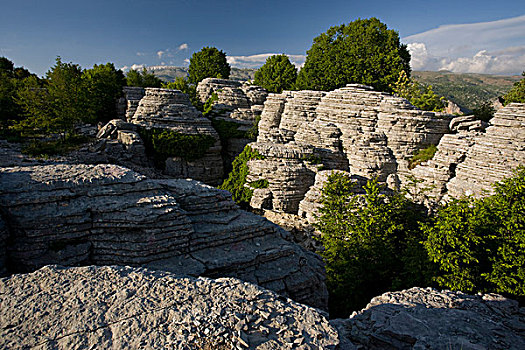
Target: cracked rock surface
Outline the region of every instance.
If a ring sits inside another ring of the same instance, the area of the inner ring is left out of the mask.
[[[0,263],[7,255],[7,268],[12,272],[28,272],[49,264],[72,266],[87,265],[118,265],[147,266],[155,269],[196,276],[222,277],[229,276],[252,282],[300,302],[324,309],[327,304],[327,291],[324,282],[324,267],[321,258],[284,239],[290,235],[278,226],[259,216],[240,210],[231,199],[231,194],[193,180],[171,179],[150,179],[124,167],[108,164],[93,165],[52,164],[52,165],[0,168],[0,208],[7,231],[0,239]]]
[[[48,266],[29,274],[14,275],[0,280],[0,348],[19,349],[24,348],[47,349],[260,349],[335,349],[338,343],[338,332],[318,310],[292,301],[255,285],[232,278],[216,279],[181,277],[170,273],[137,268],[110,266],[100,267],[92,266],[72,268]]]
[[[525,308],[519,308],[517,301],[508,299],[496,294],[471,295],[447,290],[439,291],[432,288],[416,288],[386,293],[371,300],[367,307],[347,319],[339,319],[330,321],[340,332],[341,348],[348,349],[461,349],[465,350],[484,349],[525,349]]]

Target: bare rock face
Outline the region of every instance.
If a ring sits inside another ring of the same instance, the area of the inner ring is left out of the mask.
[[[338,344],[338,333],[321,312],[316,309],[297,303],[255,285],[231,278],[212,279],[184,277],[169,273],[129,267],[98,267],[94,266],[71,268],[48,266],[33,273],[13,276],[0,280],[0,348],[89,349],[319,349],[335,349]]]
[[[240,210],[231,199],[229,192],[216,189],[193,180],[174,179],[166,180],[153,180],[123,167],[109,164],[95,165],[54,164],[54,165],[0,168],[0,209],[8,230],[8,239],[5,251],[0,244],[1,259],[7,251],[8,266],[12,272],[28,272],[49,264],[76,266],[88,264],[146,266],[157,269],[196,276],[222,277],[230,276],[254,283],[315,307],[327,308],[327,292],[324,283],[324,268],[320,258],[285,239],[290,234],[260,216]]]
[[[288,214],[299,214],[310,219],[314,210],[315,194],[320,195],[319,187],[305,198],[314,185],[316,176],[321,170],[345,170],[358,179],[366,180],[377,177],[382,182],[396,182],[397,176],[409,174],[408,163],[414,152],[429,145],[438,143],[443,135],[448,132],[450,116],[431,112],[422,112],[411,105],[404,99],[374,91],[368,86],[351,84],[346,87],[329,92],[309,91],[284,92],[280,94],[270,94],[266,101],[260,122],[257,142],[249,145],[266,159],[250,161],[248,181],[265,180],[269,182],[270,193],[255,191],[253,202],[265,209]],[[271,198],[271,205],[267,204],[264,198]]]
[[[386,293],[373,299],[365,308],[347,319],[332,320],[331,324],[339,330],[342,349],[501,349],[525,349],[525,308],[519,308],[517,302],[495,294],[468,295],[461,292],[441,291],[430,288],[413,288],[403,291]]]
[[[433,159],[416,167],[412,172],[416,177],[425,181],[422,186],[430,187],[436,201],[466,195],[480,196],[492,193],[492,184],[506,177],[511,176],[517,167],[525,164],[525,104],[519,104],[511,103],[497,112],[484,132],[476,128],[472,129],[469,125],[469,120],[461,117],[453,119],[450,126],[457,133],[445,135],[437,146],[437,151]],[[468,127],[460,127],[466,123]]]

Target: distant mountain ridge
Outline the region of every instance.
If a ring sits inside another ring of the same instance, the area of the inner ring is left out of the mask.
[[[485,101],[492,101],[508,92],[515,82],[519,81],[523,77],[519,76],[508,76],[470,73],[455,73],[448,71],[441,71],[437,72],[429,71],[412,71],[412,77],[418,82],[432,85],[435,93],[445,97],[464,109],[472,110]],[[186,77],[188,73],[188,67],[166,66],[151,66],[146,69],[165,81],[172,81],[178,77]],[[257,69],[242,68],[231,68],[231,72],[230,79],[240,81],[253,80]]]

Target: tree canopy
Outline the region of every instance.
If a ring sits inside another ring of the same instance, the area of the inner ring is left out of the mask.
[[[396,31],[388,29],[386,25],[381,22],[376,18],[369,19],[359,19],[350,23],[332,27],[326,32],[315,38],[312,47],[307,52],[306,62],[297,77],[297,88],[302,89],[323,90],[327,91],[342,87],[349,83],[357,83],[373,86],[376,90],[391,92],[391,85],[397,81],[400,72],[404,70],[410,76],[410,55],[405,44],[400,43],[399,35]]]
[[[297,76],[297,69],[289,60],[288,56],[282,54],[280,55],[275,55],[268,57],[264,65],[259,68],[255,73],[254,83],[264,88],[270,92],[280,93],[284,90],[292,88],[295,83]]]
[[[160,88],[162,84],[162,80],[156,76],[152,73],[147,72],[146,68],[143,68],[143,70],[139,71],[132,69],[127,73],[126,78],[127,84],[128,86],[145,87],[149,87]]]
[[[524,78],[523,78],[518,82],[515,83],[513,87],[507,94],[503,96],[504,105],[515,102],[516,103],[525,103],[525,71],[521,73]]]
[[[204,79],[210,77],[228,79],[230,75],[231,68],[226,59],[226,54],[214,47],[204,47],[199,51],[192,54],[190,61],[188,72],[188,78],[190,83],[197,84]]]

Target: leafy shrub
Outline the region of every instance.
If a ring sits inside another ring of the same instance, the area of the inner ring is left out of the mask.
[[[203,106],[202,114],[205,116],[209,115],[212,111],[214,102],[218,101],[218,97],[217,93],[213,92],[211,96],[207,99]]]
[[[317,155],[311,154],[312,155],[307,155],[302,157],[301,159],[313,165],[321,164],[322,162],[322,161],[321,157]]]
[[[425,85],[409,78],[405,71],[401,71],[397,81],[392,87],[393,91],[397,96],[405,98],[410,101],[411,104],[422,110],[439,112],[444,110],[445,106],[445,99],[435,94],[431,85]]]
[[[433,158],[438,148],[434,145],[429,145],[429,146],[425,148],[418,151],[409,161],[409,169],[412,169],[423,162],[427,161]]]
[[[153,73],[148,73],[145,67],[141,72],[132,69],[127,73],[126,77],[126,81],[128,86],[160,88],[162,84],[162,80],[154,75]]]
[[[147,152],[154,154],[157,162],[163,162],[169,157],[180,157],[187,161],[193,161],[203,157],[209,148],[215,144],[215,138],[209,135],[195,134],[184,134],[167,129],[161,129],[151,128],[153,129],[140,128],[139,133],[145,144]]]
[[[225,119],[211,118],[212,125],[219,135],[220,139],[224,146],[227,140],[233,138],[244,138],[246,135],[246,131],[238,130],[240,124],[235,122],[224,120]]]
[[[249,187],[256,189],[268,188],[269,187],[269,183],[268,180],[264,179],[260,179],[249,183]]]
[[[347,317],[352,310],[360,309],[367,304],[372,297],[390,290],[428,284],[430,268],[424,248],[419,242],[424,238],[418,224],[424,218],[424,214],[420,211],[400,193],[395,193],[386,195],[380,193],[381,188],[377,181],[370,181],[362,188],[366,193],[362,196],[355,196],[355,182],[347,175],[335,172],[329,178],[322,191],[322,206],[316,227],[322,233],[321,241],[325,249],[321,253],[326,263],[327,285],[330,293],[329,308],[331,317]]]
[[[525,103],[525,70],[522,74],[523,78],[518,82],[516,82],[512,88],[508,93],[503,96],[504,105],[515,102],[516,103]]]
[[[234,201],[241,205],[247,205],[250,201],[254,190],[246,186],[246,179],[249,170],[247,164],[248,161],[254,159],[264,159],[264,157],[247,145],[242,152],[235,159],[232,164],[233,168],[228,177],[219,187],[220,189],[227,190],[232,194]]]
[[[452,202],[438,211],[435,223],[423,225],[428,238],[425,242],[425,246],[431,259],[438,265],[440,272],[436,279],[439,284],[450,289],[468,292],[491,292],[506,293],[514,297],[525,297],[525,168],[519,168],[514,177],[506,179],[495,185],[495,195],[481,199],[464,198]]]
[[[473,114],[480,120],[487,122],[494,117],[494,114],[496,111],[492,104],[488,101],[484,101],[486,102],[481,103],[478,107],[473,110]]]

